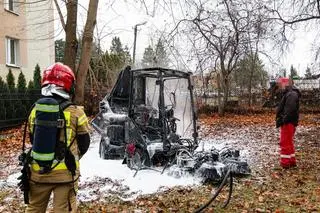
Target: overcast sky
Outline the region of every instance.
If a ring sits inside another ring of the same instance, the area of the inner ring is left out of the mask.
[[[136,56],[137,60],[141,59],[143,54],[144,48],[155,43],[158,37],[154,33],[159,30],[165,29],[168,22],[168,17],[164,17],[161,9],[158,8],[157,14],[152,16],[153,11],[148,12],[151,15],[147,15],[146,11],[141,3],[133,3],[134,1],[119,0],[109,1],[108,2],[100,0],[99,3],[99,7],[97,17],[97,26],[95,30],[95,36],[98,33],[102,41],[101,45],[104,50],[109,49],[113,36],[118,36],[124,45],[127,45],[132,55],[133,49],[134,31],[133,29],[135,25],[147,21],[146,24],[138,27],[137,41]],[[80,5],[79,10],[80,15],[78,21],[78,30],[83,29],[83,26],[86,19],[86,12],[84,8],[88,6],[88,0],[79,0]],[[56,21],[56,28],[61,28],[59,21]],[[62,32],[58,37],[60,38],[64,38]]]
[[[138,27],[137,45],[136,54],[136,59],[138,62],[142,58],[144,49],[149,45],[154,45],[160,36],[157,32],[162,31],[170,31],[173,27],[174,18],[178,18],[179,11],[173,11],[174,17],[171,15],[167,15],[172,11],[167,11],[159,4],[153,4],[154,1],[145,1],[151,3],[147,5],[148,11],[146,11],[146,7],[140,3],[142,1],[136,0],[119,0],[107,1],[100,0],[97,21],[97,27],[95,31],[95,35],[99,34],[103,50],[109,49],[113,36],[119,36],[123,44],[128,46],[131,54],[133,51],[133,43],[134,33],[133,29],[134,25],[147,21],[146,24]],[[282,65],[275,67],[267,64],[267,61],[265,61],[269,74],[275,74],[279,69],[283,68],[290,69],[291,64],[298,70],[300,75],[303,75],[308,65],[311,66],[314,58],[312,52],[312,43],[315,37],[313,33],[305,33],[305,29],[301,29],[292,35],[296,40],[289,46],[289,51],[281,57],[279,63]],[[83,29],[83,24],[86,19],[86,10],[82,7],[87,7],[88,0],[79,0],[80,5],[79,9],[80,15],[79,20],[78,30]],[[59,28],[60,23],[58,21],[55,28]],[[58,37],[63,38],[64,34],[60,34]]]

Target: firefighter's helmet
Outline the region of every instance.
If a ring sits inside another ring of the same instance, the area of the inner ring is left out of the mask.
[[[66,91],[69,93],[72,93],[74,89],[75,80],[75,76],[73,72],[70,67],[61,63],[55,63],[45,69],[43,73],[43,76],[41,86],[45,86],[49,84],[53,84],[61,87]]]

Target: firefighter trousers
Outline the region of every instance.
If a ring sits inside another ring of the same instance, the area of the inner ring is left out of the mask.
[[[76,189],[77,183],[56,183],[58,184],[50,183],[35,183],[30,180],[29,203],[26,209],[26,213],[45,213],[47,208],[51,193],[53,192],[53,213],[67,213],[71,212],[73,213],[77,212],[76,199],[75,191]]]
[[[291,123],[287,123],[287,124],[282,125],[280,129],[280,164],[283,168],[287,168],[292,166],[296,166],[295,150],[293,141],[295,132],[295,126],[292,124]]]

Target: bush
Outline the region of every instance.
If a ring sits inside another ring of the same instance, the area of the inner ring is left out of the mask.
[[[28,85],[27,90],[30,91],[34,89],[33,81],[29,81]]]
[[[18,83],[17,88],[19,93],[24,93],[26,90],[26,80],[24,75],[21,71],[18,77]]]
[[[38,63],[35,67],[33,79],[33,89],[41,89],[41,71],[39,66]]]
[[[9,69],[9,71],[6,77],[7,85],[10,92],[14,92],[15,88],[15,79],[11,69]]]
[[[201,106],[198,110],[198,113],[201,114],[209,115],[214,113],[218,112],[218,106],[206,105]]]

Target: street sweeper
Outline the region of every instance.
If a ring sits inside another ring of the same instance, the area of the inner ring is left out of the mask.
[[[121,71],[116,83],[111,92],[100,103],[100,111],[92,121],[92,125],[101,136],[99,151],[101,159],[107,159],[122,158],[129,168],[136,170],[158,166],[163,166],[164,168],[175,167],[179,170],[181,170],[196,174],[203,174],[204,182],[209,181],[221,181],[229,168],[232,168],[234,173],[243,174],[251,173],[247,163],[240,160],[240,151],[231,149],[218,150],[214,149],[207,151],[202,150],[199,144],[197,117],[193,94],[193,88],[191,80],[192,73],[183,72],[178,70],[159,68],[132,69],[128,67]],[[172,174],[178,174],[178,172],[172,172]]]
[[[204,182],[212,182],[221,183],[231,173],[235,175],[245,175],[250,174],[250,169],[247,163],[240,158],[240,151],[232,149],[218,149],[205,150],[199,147],[199,140],[196,108],[193,93],[193,87],[191,79],[192,73],[178,70],[159,68],[132,69],[128,67],[121,71],[116,83],[111,92],[100,103],[100,111],[92,121],[92,126],[101,136],[99,154],[102,159],[110,159],[121,158],[128,167],[138,172],[143,169],[150,169],[157,170],[162,167],[162,172],[168,169],[168,173],[177,177],[187,173],[201,177]]]

